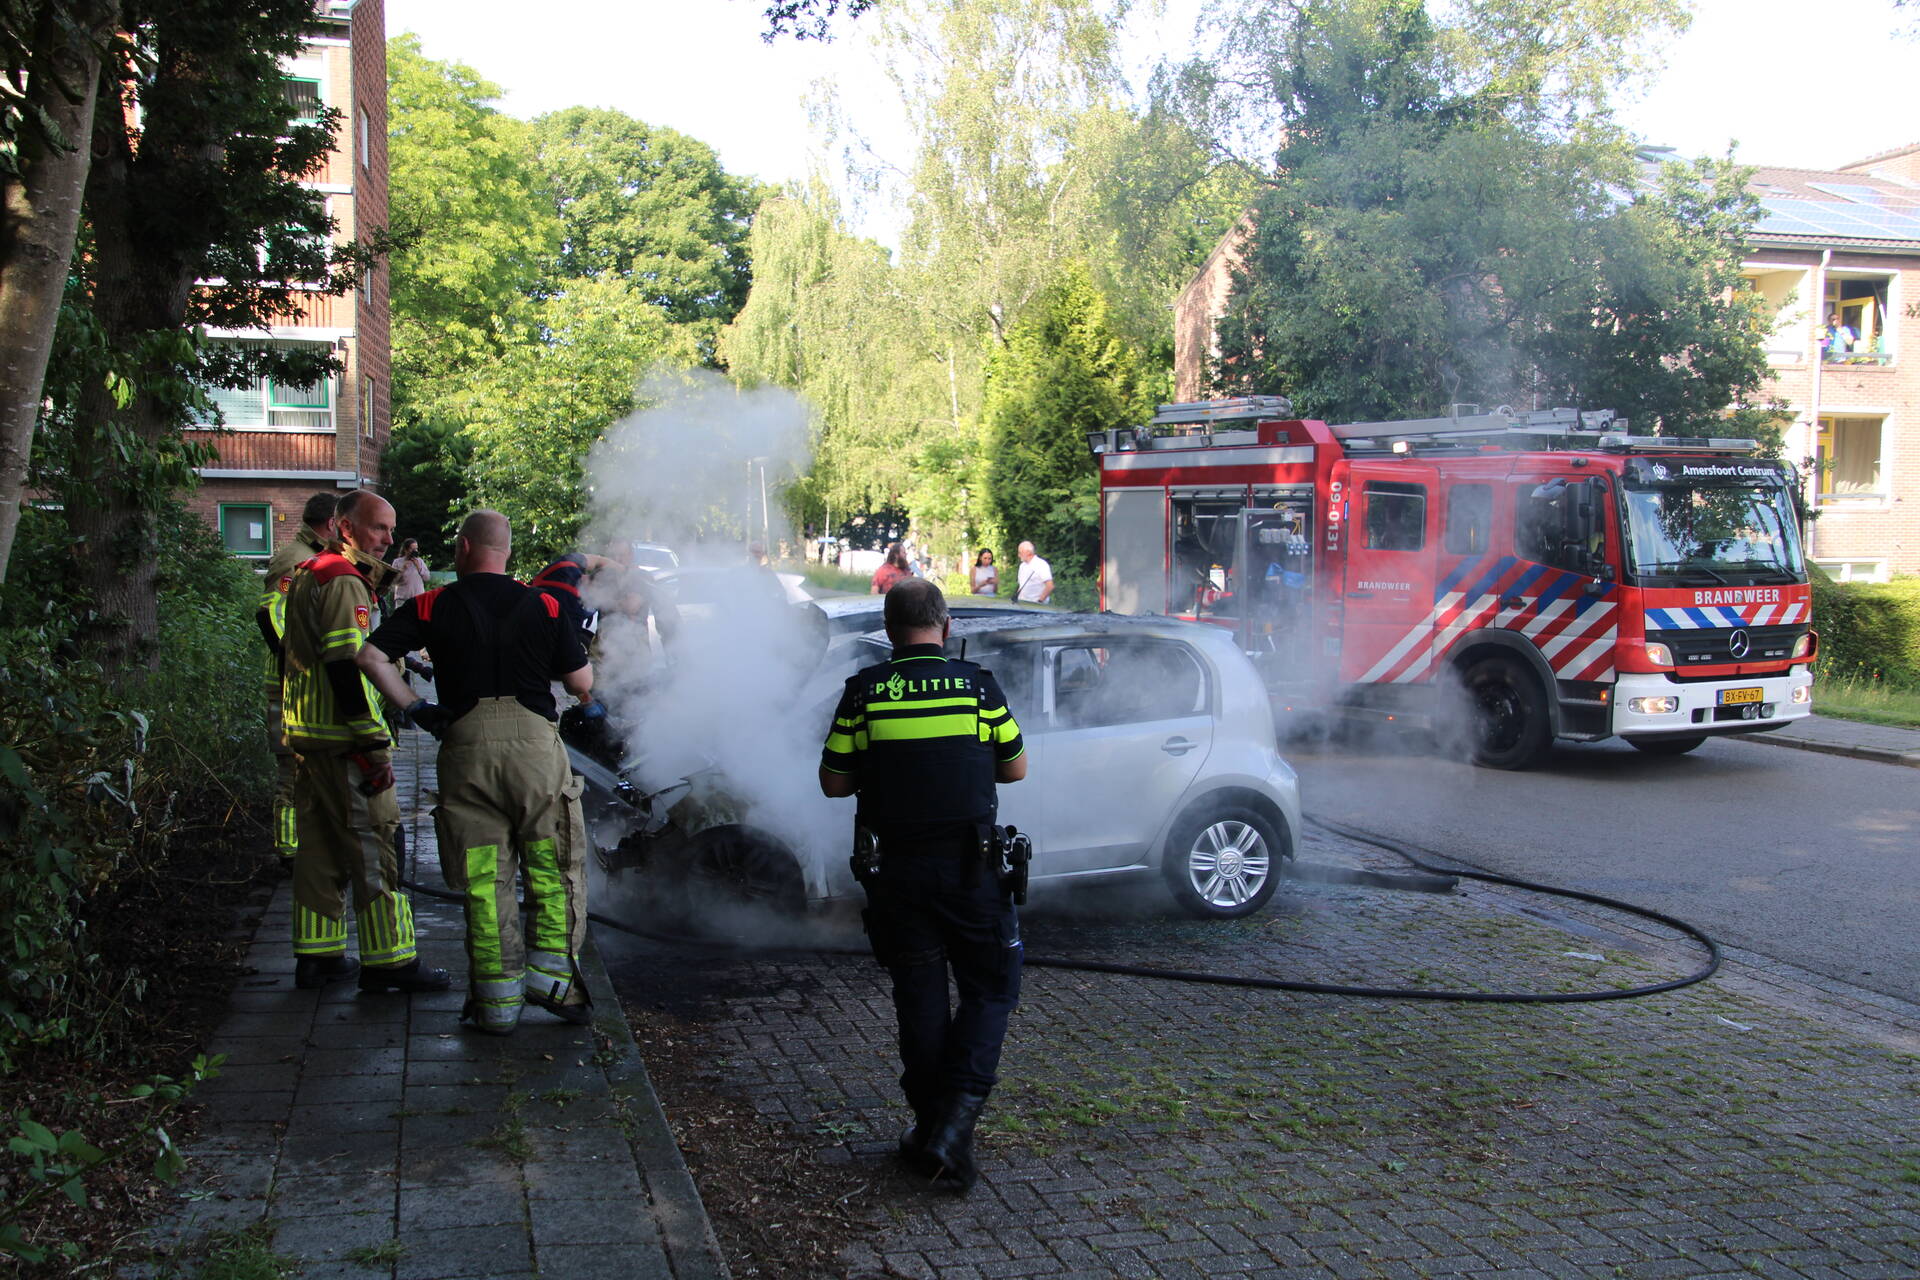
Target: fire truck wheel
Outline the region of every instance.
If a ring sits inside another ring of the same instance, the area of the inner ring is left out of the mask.
[[[1176,900],[1187,911],[1202,918],[1229,919],[1249,915],[1266,905],[1277,886],[1277,862],[1288,855],[1284,843],[1277,838],[1269,821],[1251,809],[1235,805],[1200,810],[1182,819],[1173,830],[1162,868]]]
[[[1473,762],[1483,767],[1507,770],[1527,769],[1539,761],[1550,745],[1551,736],[1544,696],[1535,675],[1508,658],[1494,657],[1479,661],[1465,671],[1464,683],[1475,713]]]
[[[1632,737],[1626,739],[1636,750],[1656,756],[1675,756],[1687,753],[1702,745],[1707,740],[1705,735],[1685,737],[1651,739]]]

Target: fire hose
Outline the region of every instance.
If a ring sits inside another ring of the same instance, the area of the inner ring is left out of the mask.
[[[1700,928],[1663,912],[1595,893],[1549,885],[1499,873],[1431,863],[1389,840],[1342,824],[1311,818],[1307,822],[1327,832],[1393,854],[1423,872],[1451,876],[1578,901],[1651,921],[1676,931],[1697,943],[1705,951],[1705,963],[1689,974],[1671,980],[1626,988],[1572,992],[1495,992],[1371,986],[1228,974],[1075,958],[1028,954],[1022,963],[1029,968],[1105,974],[1185,983],[1334,996],[1489,1004],[1562,1004],[1634,999],[1672,991],[1706,980],[1718,971],[1722,958],[1718,945]],[[647,928],[590,911],[587,918],[595,924],[642,939],[674,946],[731,951],[746,948],[766,957],[870,956],[868,949],[852,947],[755,946]],[[401,884],[416,893],[447,902],[463,903],[462,896],[402,878]]]

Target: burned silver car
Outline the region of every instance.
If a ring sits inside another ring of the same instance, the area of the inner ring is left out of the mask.
[[[982,664],[996,675],[1023,730],[1031,762],[1027,781],[1000,788],[1000,822],[1015,825],[1033,838],[1032,884],[1037,893],[1110,879],[1161,877],[1181,906],[1202,917],[1229,918],[1255,912],[1272,897],[1282,861],[1292,856],[1301,826],[1296,777],[1277,752],[1271,712],[1257,674],[1225,630],[1175,620],[1023,610],[956,610],[948,654]],[[590,783],[589,828],[608,872],[674,879],[793,911],[858,895],[847,864],[853,805],[819,798],[815,778],[818,748],[845,676],[891,652],[883,632],[851,632],[831,638],[823,660],[784,713],[755,734],[771,741],[748,771],[712,752],[689,768],[660,770],[659,762],[601,752],[601,761],[576,758]]]

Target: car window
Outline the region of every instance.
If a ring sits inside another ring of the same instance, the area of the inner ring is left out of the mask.
[[[1118,644],[1053,646],[1047,651],[1053,691],[1053,724],[1064,729],[1165,720],[1204,712],[1208,706],[1205,673],[1193,653],[1184,644],[1168,641],[1130,641]]]
[[[1372,550],[1405,551],[1419,550],[1424,546],[1426,511],[1426,489],[1424,485],[1383,481],[1367,481],[1365,489],[1365,548]]]
[[[982,649],[970,646],[967,658],[991,673],[1001,687],[1013,716],[1024,728],[1035,720],[1031,656],[1033,651],[1030,646],[1017,646],[1001,649]]]

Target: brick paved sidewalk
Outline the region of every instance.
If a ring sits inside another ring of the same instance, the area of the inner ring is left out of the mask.
[[[139,1275],[194,1274],[194,1251],[211,1233],[266,1224],[277,1252],[297,1260],[304,1280],[508,1280],[539,1275],[552,1280],[710,1280],[727,1274],[696,1191],[676,1148],[596,951],[582,962],[599,1014],[594,1028],[576,1028],[530,1006],[515,1036],[495,1038],[458,1025],[464,989],[463,924],[458,906],[414,895],[422,962],[454,972],[454,990],[431,996],[360,995],[351,981],[314,993],[292,987],[289,886],[282,885],[257,929],[250,959],[258,974],[242,984],[209,1052],[226,1054],[222,1074],[199,1095],[206,1107],[177,1209],[151,1235],[158,1256]],[[410,732],[395,763],[416,882],[442,888],[425,790],[433,786],[433,744]]]
[[[841,1261],[853,1280],[1016,1277],[1668,1277],[1916,1277],[1920,1260],[1920,1008],[1883,998],[1842,1001],[1780,965],[1753,967],[1737,956],[1719,979],[1653,998],[1594,1004],[1513,1006],[1346,1000],[1031,969],[981,1143],[983,1183],[964,1201],[927,1190],[899,1172],[889,1153],[903,1120],[884,974],[861,959],[701,959],[697,983],[677,981],[685,959],[658,947],[609,961],[638,1018],[662,1006],[710,1070],[707,1086],[740,1097],[819,1161],[851,1165],[883,1191],[882,1209]],[[1157,902],[1113,902],[1083,917],[1037,904],[1025,919],[1029,951],[1340,982],[1490,989],[1593,990],[1657,981],[1692,970],[1699,954],[1659,928],[1551,899],[1473,884],[1448,897],[1289,884],[1265,914],[1229,925],[1187,921]],[[1378,865],[1370,851],[1312,832],[1302,857]]]

